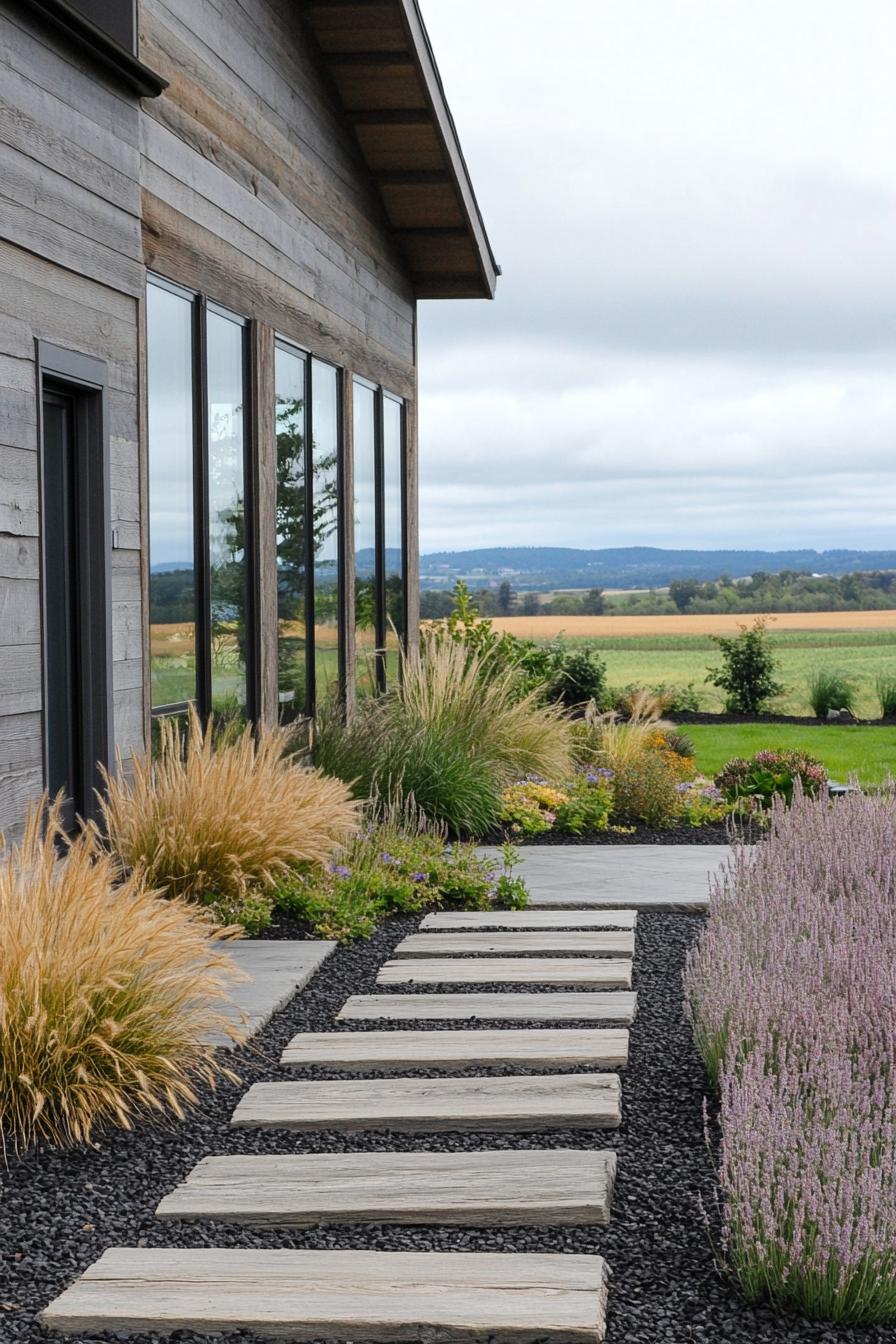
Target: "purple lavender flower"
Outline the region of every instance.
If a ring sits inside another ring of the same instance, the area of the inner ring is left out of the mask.
[[[348,878],[351,874],[351,869],[344,865],[331,863],[328,867],[328,871],[335,876],[342,878]]]
[[[396,866],[399,862],[397,858],[386,852],[380,853],[380,862],[388,866]]]
[[[424,872],[415,872],[411,874],[412,880],[416,883],[424,882],[428,880],[428,874]]]

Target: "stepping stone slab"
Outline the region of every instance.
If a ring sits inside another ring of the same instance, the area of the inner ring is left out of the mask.
[[[630,992],[557,991],[543,994],[531,993],[448,993],[355,995],[350,997],[337,1014],[337,1020],[379,1020],[421,1021],[430,1020],[537,1021],[603,1021],[630,1024],[636,1014],[637,994]]]
[[[226,953],[236,967],[237,977],[221,974],[230,999],[218,1005],[234,1029],[236,1040],[222,1031],[208,1034],[205,1042],[221,1049],[232,1049],[257,1033],[278,1010],[291,1000],[295,993],[304,987],[337,945],[334,941],[248,940],[220,940],[215,946]]]
[[[387,962],[377,974],[376,983],[386,985],[407,983],[426,984],[526,984],[534,986],[565,985],[627,989],[631,987],[632,963],[629,958],[512,958],[508,957],[457,959],[437,957],[406,959]]]
[[[403,1071],[419,1068],[462,1068],[468,1066],[515,1064],[532,1067],[580,1066],[587,1068],[624,1068],[628,1062],[629,1034],[626,1029],[544,1029],[484,1030],[367,1031],[299,1034],[287,1046],[281,1058],[282,1064],[299,1066],[320,1065],[344,1071]]]
[[[608,1271],[602,1257],[592,1255],[217,1249],[117,1248],[108,1251],[41,1314],[43,1324],[65,1333],[190,1331],[207,1334],[246,1331],[263,1338],[368,1342],[372,1344],[429,1344],[438,1339],[458,1344],[597,1344],[604,1339]]]
[[[624,894],[592,893],[577,894],[557,893],[531,894],[529,903],[532,910],[547,909],[600,909],[616,905],[657,912],[700,912],[708,909],[709,897],[696,891],[693,895],[679,895],[669,894],[661,890],[640,893],[625,889]]]
[[[234,1128],[270,1128],[296,1130],[388,1130],[411,1132],[502,1130],[534,1133],[555,1128],[614,1128],[620,1124],[620,1081],[616,1074],[594,1073],[511,1077],[362,1079],[318,1082],[255,1083],[241,1099],[230,1122]]]
[[[566,928],[604,928],[635,929],[637,914],[631,909],[570,911],[538,910],[526,909],[515,911],[447,911],[430,913],[422,919],[420,929],[426,931],[453,931],[461,929],[536,930]]]
[[[419,933],[408,936],[394,949],[393,958],[407,958],[449,956],[539,955],[565,953],[587,956],[634,957],[635,940],[633,931],[512,932],[493,932]]]
[[[403,1224],[530,1225],[607,1224],[617,1159],[608,1151],[528,1150],[520,1151],[369,1153],[286,1156],[226,1156],[205,1158],[189,1175],[186,1181],[162,1201],[156,1212],[160,1219],[208,1219],[240,1224],[271,1225],[319,1225],[359,1222],[391,1222]]]

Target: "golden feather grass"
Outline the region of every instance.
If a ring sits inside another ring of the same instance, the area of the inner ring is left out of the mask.
[[[439,638],[438,630],[423,630],[420,656],[404,657],[399,693],[402,717],[406,723],[425,724],[449,733],[467,746],[472,756],[488,761],[501,788],[530,772],[553,778],[562,778],[570,769],[571,732],[569,720],[561,705],[543,705],[537,689],[521,697],[517,671],[501,666],[488,656],[472,655],[462,643]]]
[[[357,828],[359,807],[344,782],[298,765],[289,754],[290,730],[246,727],[240,734],[216,745],[211,731],[191,708],[184,733],[173,719],[161,720],[158,758],[135,757],[129,772],[119,767],[115,776],[105,775],[106,797],[100,801],[108,842],[126,870],[141,872],[148,883],[171,896],[202,900],[214,895],[238,903],[251,888],[270,888],[281,874],[295,864],[324,862]]]
[[[69,842],[60,829],[60,799],[48,808],[46,798],[28,814],[23,840],[0,854],[0,1131],[4,1151],[21,1151],[39,1139],[60,1145],[88,1140],[101,1123],[129,1128],[140,1113],[181,1115],[196,1099],[196,1086],[224,1073],[206,1039],[211,1032],[232,1032],[222,1008],[228,980],[240,978],[231,960],[209,938],[213,926],[196,908],[161,899],[138,873],[118,884],[117,865],[90,828]]]

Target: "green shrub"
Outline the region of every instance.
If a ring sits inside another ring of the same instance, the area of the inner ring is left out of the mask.
[[[887,718],[896,717],[896,676],[890,675],[882,675],[877,678],[876,685],[876,690],[880,708],[881,717]]]
[[[446,848],[444,834],[420,817],[410,821],[414,808],[408,803],[398,812],[392,808],[390,820],[371,823],[363,834],[348,844],[326,868],[312,867],[293,871],[279,882],[275,897],[276,907],[309,924],[317,935],[342,941],[370,935],[380,920],[392,913],[414,913],[429,907],[448,906],[485,911],[495,905],[524,904],[528,895],[520,879],[512,877],[512,854],[504,856],[503,866],[477,855],[473,846],[459,843]]]
[[[333,710],[323,715],[317,731],[315,753],[317,763],[353,785],[357,794],[396,800],[412,796],[430,820],[446,826],[452,835],[486,835],[497,823],[502,788],[530,772],[561,777],[570,770],[570,726],[559,706],[543,705],[536,691],[520,694],[517,672],[486,655],[474,654],[461,643],[430,632],[423,635],[421,656],[403,660],[400,682],[384,696],[364,699],[346,724]]]
[[[849,677],[835,670],[819,669],[813,673],[808,682],[808,697],[815,716],[820,719],[826,719],[829,711],[843,709],[853,712],[856,700],[856,689],[854,681]]]
[[[700,708],[700,697],[692,683],[683,686],[667,683],[661,683],[646,688],[633,683],[608,694],[608,698],[618,713],[630,718],[634,703],[646,693],[655,700],[660,714],[672,714],[690,712],[698,712]]]
[[[679,817],[681,810],[680,779],[671,765],[666,752],[647,750],[622,757],[614,771],[613,788],[613,819],[630,825],[640,823],[653,828],[659,828],[673,824]]]
[[[757,618],[751,626],[740,625],[738,636],[710,636],[720,649],[723,662],[722,668],[709,668],[706,680],[726,692],[726,710],[734,713],[753,714],[761,712],[772,698],[782,693],[785,688],[776,678],[778,662],[768,642],[765,619]]]
[[[770,810],[774,797],[779,796],[789,805],[792,801],[795,783],[799,779],[803,794],[808,797],[815,796],[828,780],[823,764],[802,750],[765,750],[757,753],[750,759],[736,758],[729,760],[715,778],[715,784],[730,802],[746,801],[756,807]]]

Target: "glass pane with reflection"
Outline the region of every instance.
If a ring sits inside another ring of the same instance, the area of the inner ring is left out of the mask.
[[[376,535],[375,478],[375,419],[376,397],[372,389],[356,381],[353,390],[354,529],[355,537],[355,591],[356,687],[358,694],[365,694],[375,689],[376,613],[375,586]]]
[[[278,689],[281,717],[285,722],[306,711],[306,563],[305,398],[306,360],[300,353],[277,346],[275,354],[275,378],[277,466],[276,491],[278,639]]]
[[[316,690],[318,698],[325,698],[338,690],[339,664],[339,515],[338,502],[339,416],[339,373],[335,367],[317,360],[312,360],[313,450],[313,486],[312,490],[314,565],[314,634]]]
[[[244,326],[215,312],[207,313],[209,525],[209,573],[211,638],[212,704],[216,713],[242,714],[246,707],[246,673],[248,601],[244,461]]]
[[[190,300],[151,283],[147,288],[147,352],[150,576],[149,591],[151,654],[151,695],[153,707],[181,703],[196,695],[196,594],[194,568],[194,498],[193,307]]]
[[[387,680],[395,675],[398,660],[397,647],[405,632],[405,578],[403,508],[404,455],[403,448],[403,404],[387,395],[383,399],[383,514],[384,526],[387,670]]]

